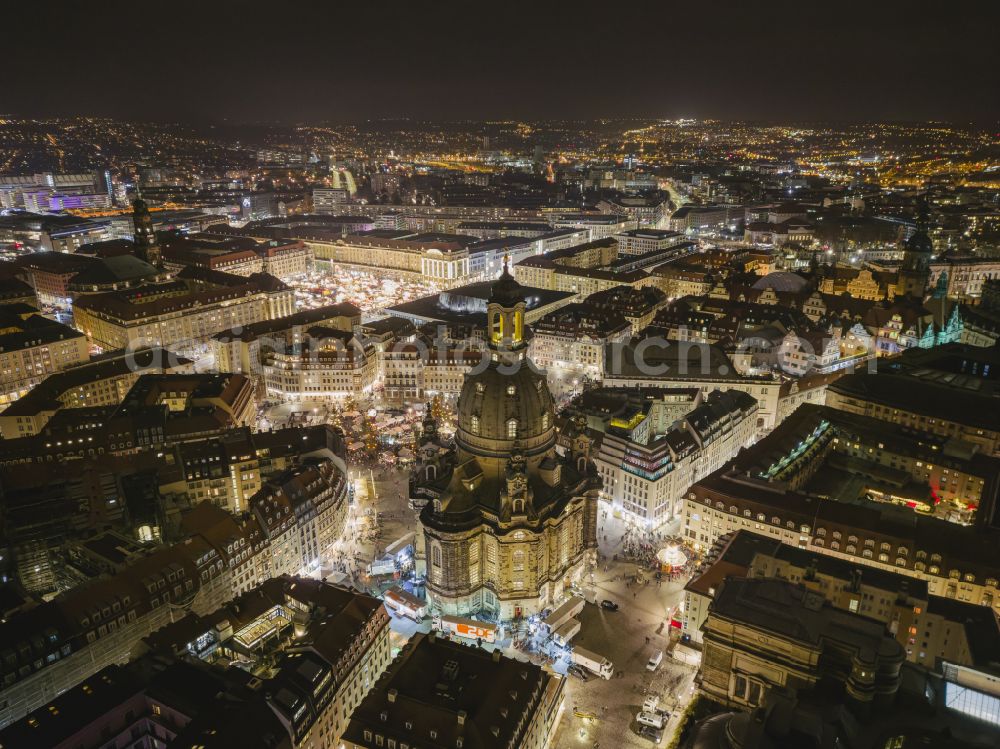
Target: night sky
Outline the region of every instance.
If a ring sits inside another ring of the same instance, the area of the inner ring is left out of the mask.
[[[1000,118],[1000,2],[851,1],[638,3],[634,2],[397,2],[373,1],[202,2],[22,2],[5,4],[0,20],[5,72],[0,77],[0,115],[88,115],[172,121],[342,121],[392,117],[436,119],[641,117],[651,116],[778,120],[939,119],[990,122]]]

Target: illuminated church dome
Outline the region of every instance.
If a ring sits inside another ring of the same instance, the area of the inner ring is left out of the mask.
[[[554,446],[556,437],[554,423],[554,403],[543,374],[536,372],[527,356],[524,319],[525,302],[522,287],[509,273],[505,264],[504,272],[494,284],[487,308],[487,321],[489,336],[486,367],[467,376],[459,400],[457,442],[460,450],[485,457],[509,457],[512,451],[521,451],[529,458],[540,455]]]
[[[454,449],[436,463],[422,465],[411,483],[411,503],[422,507],[420,515],[427,566],[427,596],[433,610],[441,613],[467,615],[485,611],[504,619],[535,613],[553,604],[571,582],[579,581],[596,553],[597,494],[601,483],[590,455],[590,441],[584,428],[569,436],[564,456],[556,452],[557,434],[553,400],[543,374],[535,371],[528,355],[524,291],[505,265],[503,273],[493,285],[487,305],[487,345],[482,363],[466,376],[457,406],[458,423]]]

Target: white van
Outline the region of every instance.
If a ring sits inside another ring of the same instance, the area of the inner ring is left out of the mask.
[[[666,722],[666,715],[660,712],[650,712],[644,711],[637,714],[636,719],[639,724],[648,726],[657,729],[663,729]]]
[[[647,670],[652,672],[656,671],[662,660],[664,655],[662,650],[657,650],[650,658],[646,665]]]

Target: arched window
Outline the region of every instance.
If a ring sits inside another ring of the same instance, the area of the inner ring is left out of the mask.
[[[434,567],[441,568],[441,550],[439,546],[435,545],[432,548],[432,563]]]
[[[517,437],[518,429],[518,424],[516,419],[511,419],[507,421],[507,439],[514,439]]]
[[[472,415],[470,422],[470,431],[474,434],[480,434],[480,420],[478,415]]]
[[[549,425],[549,413],[545,412],[542,416],[542,429],[548,429]]]

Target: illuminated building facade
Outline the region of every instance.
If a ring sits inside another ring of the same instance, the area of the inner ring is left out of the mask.
[[[455,451],[440,461],[423,465],[411,485],[411,498],[420,497],[422,527],[427,569],[427,598],[433,610],[447,614],[481,613],[504,620],[530,615],[550,606],[595,562],[598,477],[590,455],[590,439],[581,433],[562,457],[557,452],[553,400],[543,376],[535,372],[527,355],[524,290],[506,270],[494,284],[487,308],[489,366],[466,377],[458,403],[458,426]]]

